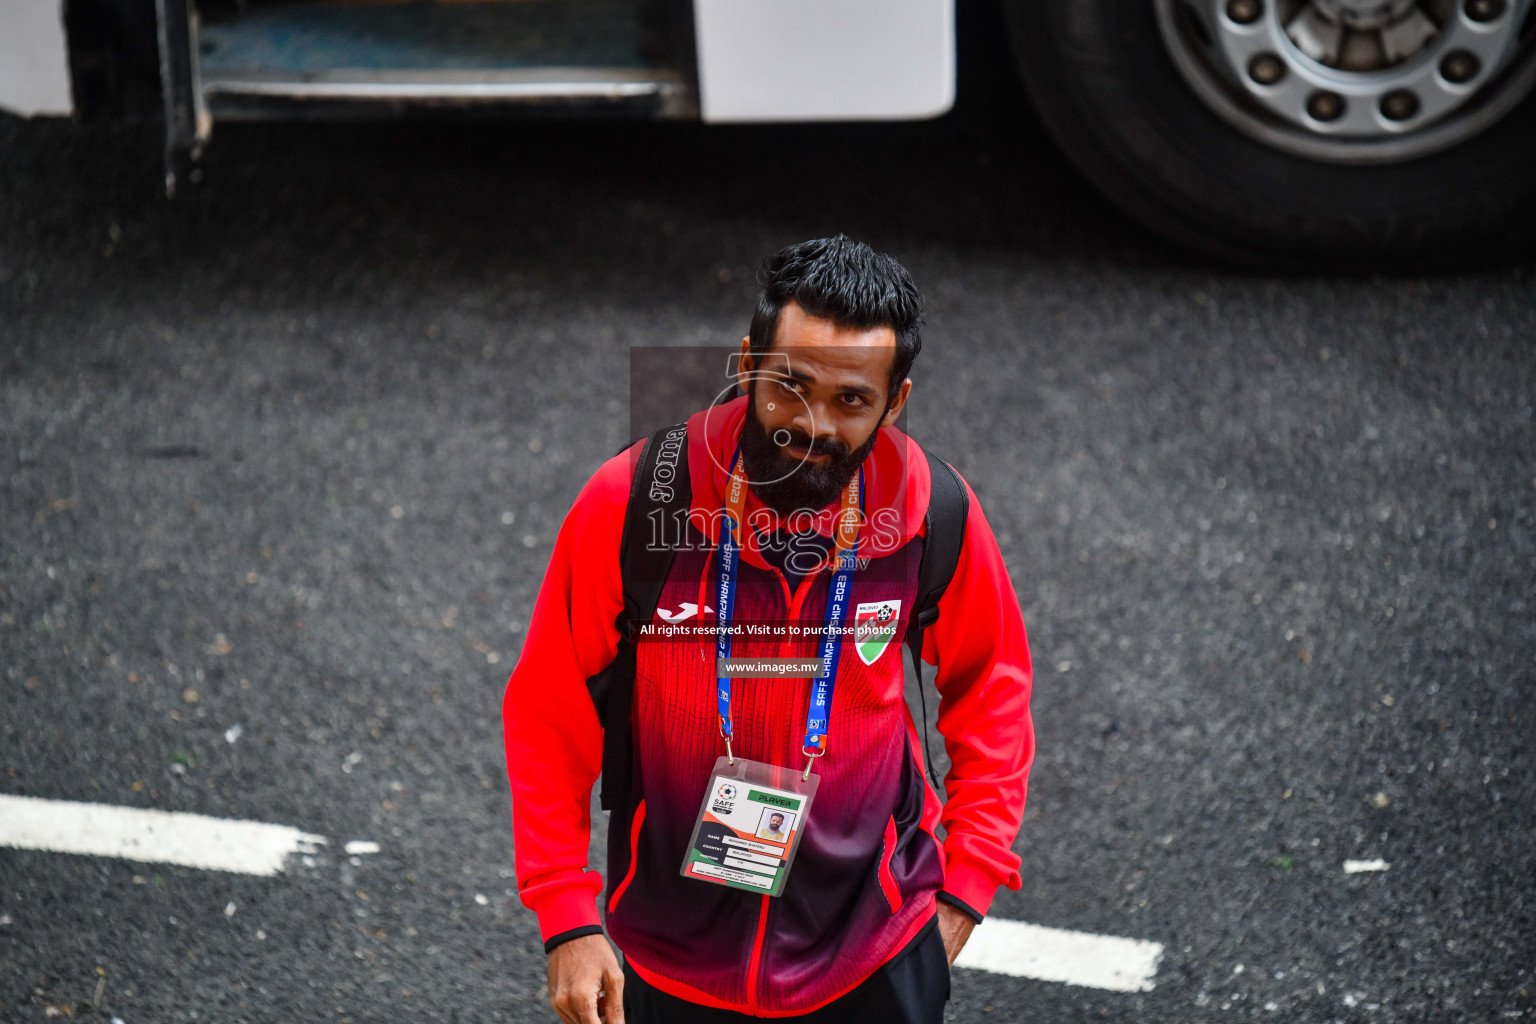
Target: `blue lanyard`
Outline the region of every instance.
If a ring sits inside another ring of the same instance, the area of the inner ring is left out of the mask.
[[[814,677],[808,709],[803,751],[809,759],[825,754],[833,691],[852,590],[852,577],[857,563],[858,525],[864,518],[864,473],[861,465],[856,480],[845,493],[834,536],[837,565],[829,587],[821,648],[821,672]],[[724,520],[721,525],[717,561],[717,659],[729,659],[732,645],[730,629],[745,526],[745,477],[739,472],[739,446],[732,460]],[[731,678],[721,675],[716,679],[719,726],[732,762]],[[856,500],[857,521],[846,519]],[[807,761],[807,776],[812,762]]]
[[[810,758],[825,754],[832,697],[851,592],[853,572],[856,564],[857,541],[842,553],[829,588],[821,653],[822,673],[813,679],[802,751]]]
[[[730,658],[732,644],[729,627],[733,618],[733,609],[739,563],[741,535],[744,523],[738,520],[744,503],[744,494],[737,494],[734,501],[728,496],[725,517],[721,524],[717,558],[717,587],[716,598],[717,634],[717,660]],[[719,724],[729,757],[732,734],[732,723],[730,709],[732,684],[728,676],[718,676],[717,691]],[[739,457],[739,447],[732,463],[732,473],[729,485],[733,490],[745,486],[735,472]]]

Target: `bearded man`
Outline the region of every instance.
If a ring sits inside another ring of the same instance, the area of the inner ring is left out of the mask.
[[[840,235],[791,245],[765,261],[759,300],[738,358],[739,397],[690,416],[676,471],[688,473],[692,506],[654,611],[657,625],[693,618],[693,635],[636,646],[628,731],[634,750],[626,800],[612,812],[606,881],[587,866],[591,790],[603,765],[604,731],[585,687],[619,652],[625,585],[619,564],[625,516],[643,440],[602,465],[582,490],[562,525],[503,704],[519,893],[538,918],[548,957],[549,1002],[565,1022],[740,1022],[764,1016],[816,1022],[875,1021],[939,1024],[950,989],[950,966],[1001,886],[1020,888],[1016,840],[1035,746],[1029,708],[1031,672],[1024,622],[994,536],[968,484],[958,561],[921,641],[922,660],[937,666],[938,726],[951,761],[943,798],[924,778],[924,746],[904,699],[901,644],[916,602],[934,464],[895,424],[913,387],[909,372],[920,349],[921,298],[907,271],[893,259]],[[792,675],[739,676],[721,668],[732,658],[802,658],[810,670]],[[755,830],[771,808],[785,830],[768,842]],[[774,626],[759,634],[733,628],[746,622]]]

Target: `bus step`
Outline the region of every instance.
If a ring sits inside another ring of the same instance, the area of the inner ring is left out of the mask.
[[[682,117],[697,113],[692,87],[677,70],[652,65],[640,55],[640,24],[634,0],[418,0],[376,3],[291,2],[252,8],[225,20],[210,19],[197,30],[198,84],[206,110],[216,119],[291,115],[295,105],[343,113],[391,112],[405,106],[465,107],[492,104],[553,107],[564,113],[584,105],[647,116]]]

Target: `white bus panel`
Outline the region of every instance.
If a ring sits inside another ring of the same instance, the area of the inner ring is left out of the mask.
[[[0,108],[23,116],[44,115],[71,115],[73,109],[66,40],[61,0],[0,0]]]
[[[920,119],[945,113],[954,102],[954,0],[694,0],[701,113],[706,122]]]

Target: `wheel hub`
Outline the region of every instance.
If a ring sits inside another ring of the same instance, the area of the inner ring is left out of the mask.
[[[1519,38],[1520,28],[1536,0],[1157,0],[1161,29],[1177,67],[1204,100],[1235,125],[1273,145],[1319,159],[1353,162],[1403,159],[1449,145],[1516,104],[1536,83],[1536,62]]]
[[[1325,66],[1352,72],[1379,71],[1401,63],[1432,43],[1441,32],[1440,22],[1414,0],[1311,0],[1283,5],[1278,9],[1285,34],[1301,53]]]
[[[1312,0],[1311,6],[1317,9],[1320,14],[1333,21],[1360,30],[1375,30],[1403,18],[1415,7],[1415,0]]]

